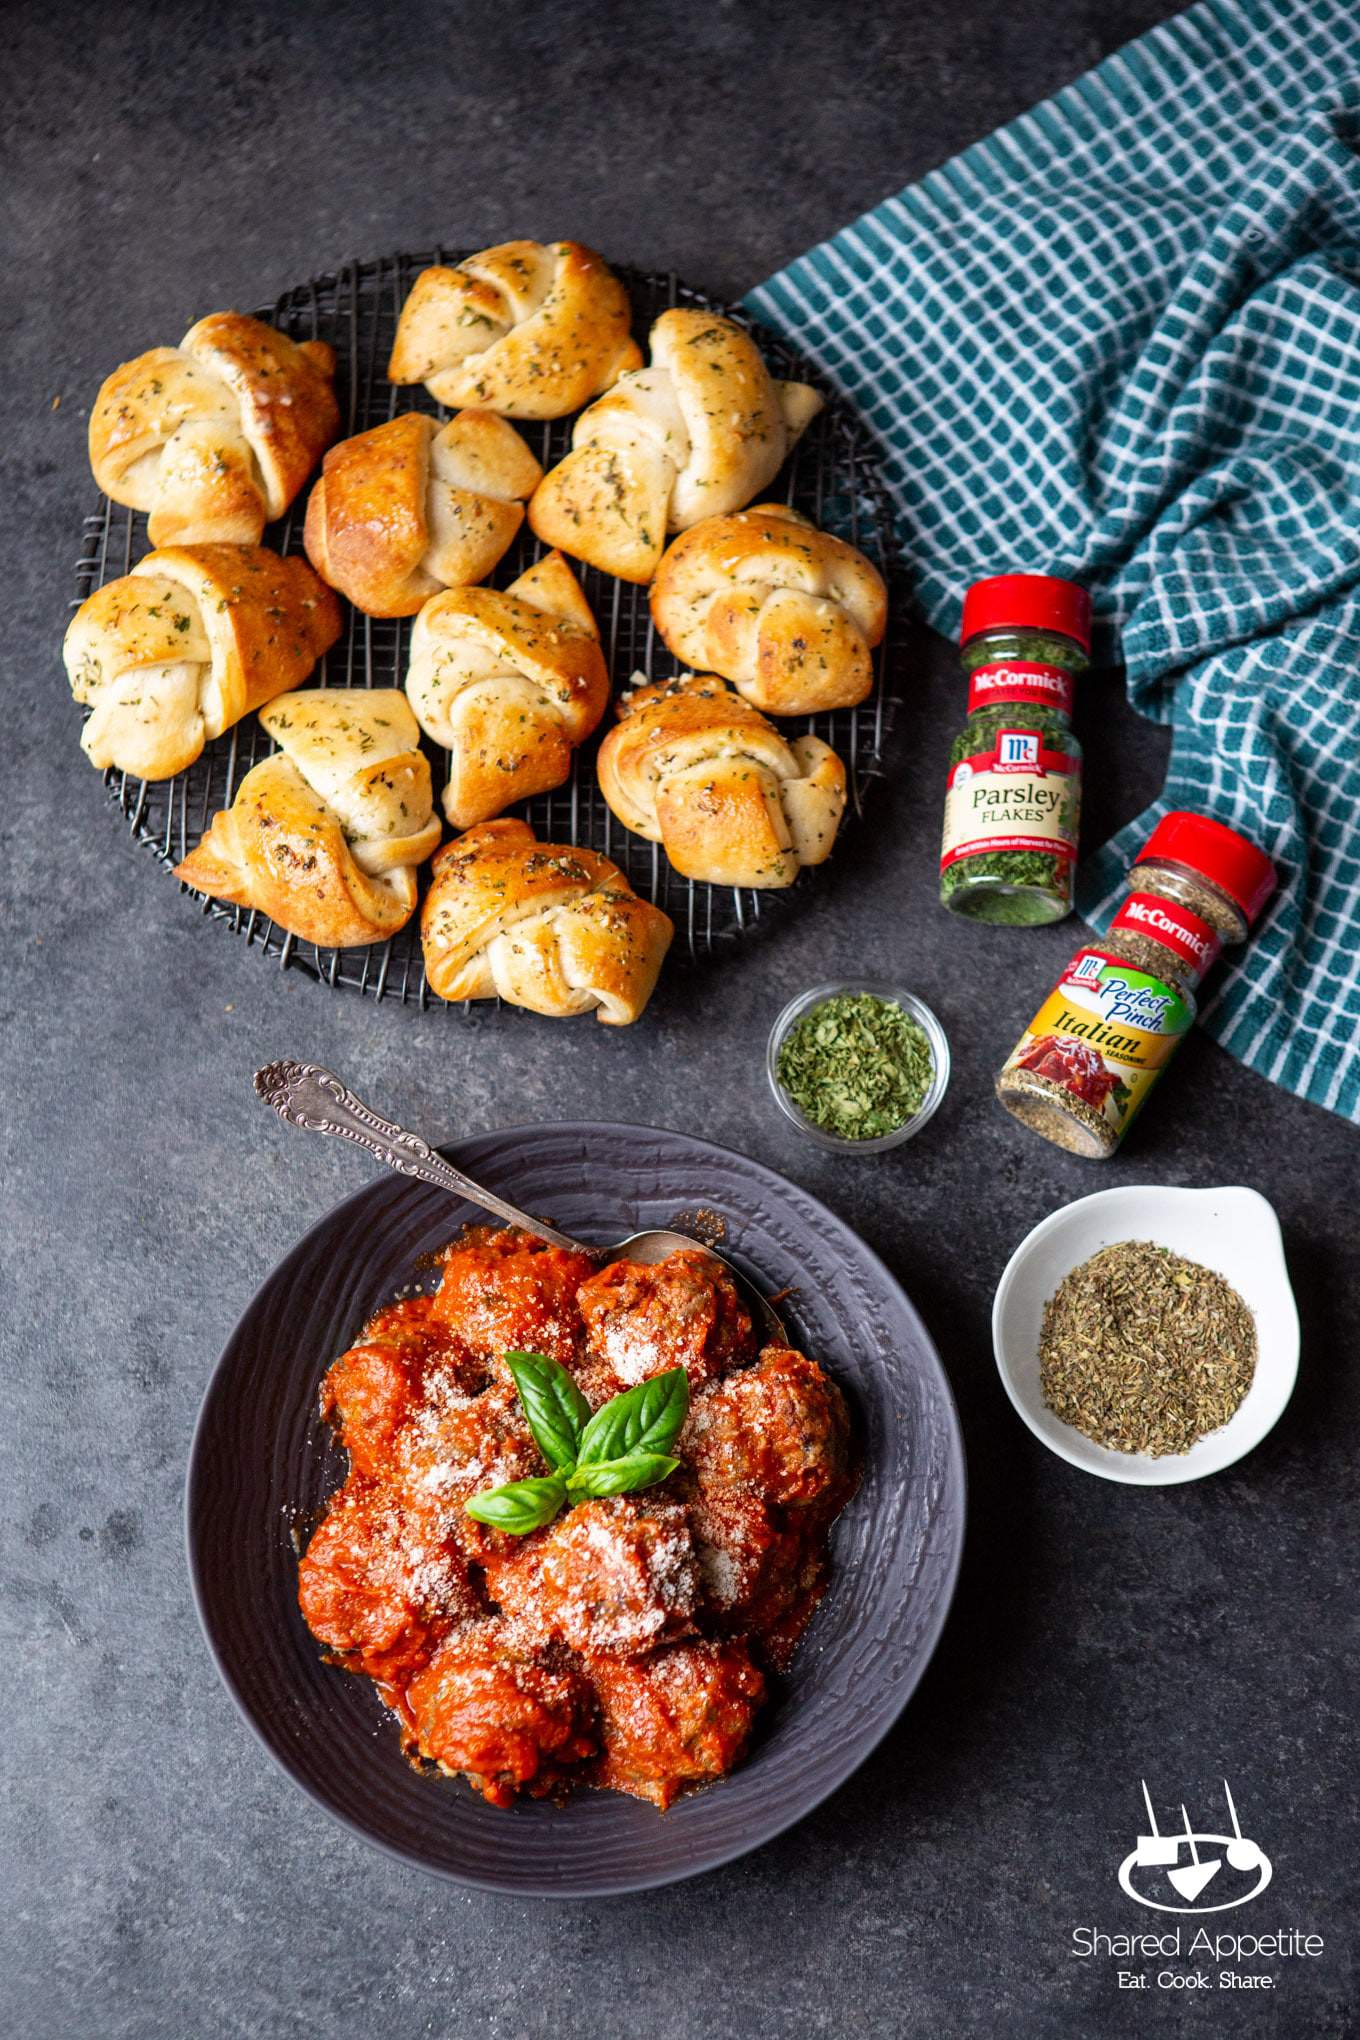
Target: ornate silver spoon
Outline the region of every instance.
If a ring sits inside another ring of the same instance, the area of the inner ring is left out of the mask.
[[[332,1072],[318,1065],[280,1059],[255,1072],[255,1091],[288,1124],[353,1141],[396,1172],[437,1186],[556,1246],[589,1255],[603,1266],[621,1260],[652,1266],[680,1249],[705,1251],[730,1272],[752,1314],[762,1343],[787,1344],[788,1334],[775,1309],[733,1263],[710,1246],[677,1231],[657,1228],[642,1230],[606,1248],[585,1244],[519,1209],[456,1169],[416,1134],[378,1115]]]

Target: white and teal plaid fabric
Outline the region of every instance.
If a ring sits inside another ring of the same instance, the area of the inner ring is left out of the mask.
[[[1091,584],[1139,708],[1174,728],[1172,761],[1161,801],[1096,855],[1082,873],[1082,908],[1099,927],[1113,914],[1125,865],[1161,812],[1183,805],[1235,823],[1277,859],[1283,887],[1247,949],[1231,956],[1203,1010],[1208,1029],[1247,1065],[1325,1107],[1360,1115],[1360,0],[1204,0],[984,142],[878,207],[755,291],[751,309],[798,341],[868,416],[885,447],[907,561],[929,622],[954,632],[967,583],[1001,569],[1053,570]]]

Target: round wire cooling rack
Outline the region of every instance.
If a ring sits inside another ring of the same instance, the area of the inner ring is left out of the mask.
[[[868,432],[795,350],[745,314],[665,274],[613,267],[631,293],[634,332],[643,337],[662,309],[684,304],[723,313],[752,331],[775,375],[819,384],[828,401],[763,499],[785,500],[859,548],[892,584],[892,510]],[[782,891],[718,887],[682,878],[659,848],[619,824],[599,794],[594,757],[610,716],[595,737],[575,752],[568,783],[517,807],[542,840],[591,847],[615,860],[636,890],[664,908],[677,928],[671,956],[698,963],[778,920],[817,877],[813,871]],[[336,385],[348,437],[413,407],[449,417],[421,388],[400,388],[387,382],[386,366],[403,300],[422,268],[459,259],[441,248],[349,265],[289,291],[257,314],[295,339],[324,338],[337,352]],[[144,781],[110,768],[105,785],[134,836],[170,872],[230,802],[246,772],[274,747],[253,713],[208,746],[188,770],[161,782]],[[417,915],[386,943],[341,950],[318,948],[281,929],[256,910],[202,899],[202,912],[284,967],[300,968],[323,983],[419,1007],[453,1010],[427,988]],[[787,721],[790,728],[814,730],[838,752],[847,766],[850,798],[841,843],[859,826],[870,784],[883,774],[894,714],[894,601],[870,699],[854,709]],[[681,669],[654,633],[646,587],[624,583],[572,560],[598,622],[615,690],[638,670],[657,680]],[[345,630],[307,684],[400,687],[405,677],[411,619],[372,619],[345,605]],[[126,573],[150,548],[144,517],[103,500],[84,522],[73,609],[104,582]],[[573,419],[540,424],[514,421],[546,470],[567,453]],[[301,553],[306,489],[286,517],[266,530],[263,543],[283,553]],[[492,578],[504,586],[543,552],[526,525]],[[444,785],[448,756],[424,738],[437,790]]]

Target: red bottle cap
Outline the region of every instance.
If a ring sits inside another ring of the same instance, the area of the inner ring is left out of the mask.
[[[1276,874],[1272,860],[1236,831],[1216,820],[1184,811],[1174,811],[1163,818],[1154,829],[1134,865],[1153,858],[1188,865],[1234,900],[1242,909],[1249,925],[1255,920],[1276,886]]]
[[[984,631],[1009,628],[1051,631],[1075,640],[1088,652],[1090,648],[1091,609],[1089,593],[1077,584],[1061,578],[1036,574],[1001,574],[973,583],[964,598],[960,644]]]

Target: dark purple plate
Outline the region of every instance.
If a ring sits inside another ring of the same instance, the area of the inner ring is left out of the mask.
[[[291,1777],[343,1823],[397,1857],[471,1885],[523,1895],[578,1897],[642,1891],[716,1867],[767,1841],[808,1813],[854,1771],[889,1729],[921,1677],[947,1616],[961,1555],[966,1506],[962,1446],[953,1400],[932,1341],[900,1287],[875,1255],[823,1205],[758,1162],[682,1134],[623,1125],[570,1124],[506,1130],[444,1150],[463,1171],[572,1233],[606,1242],[704,1207],[726,1219],[725,1250],[770,1291],[794,1288],[782,1308],[793,1340],[832,1371],[851,1400],[863,1462],[863,1483],[834,1530],[832,1583],[791,1669],[761,1719],[751,1754],[731,1777],[680,1801],[667,1812],[614,1794],[580,1792],[563,1807],[538,1801],[503,1811],[486,1806],[465,1784],[413,1770],[369,1681],[326,1666],[297,1609],[294,1524],[304,1530],[343,1475],[345,1462],[316,1411],[319,1378],[374,1311],[421,1277],[418,1261],[478,1214],[435,1189],[387,1175],[336,1208],[301,1241],[255,1296],[212,1376],[192,1446],[186,1501],[190,1574],[200,1616],[223,1679],[250,1724]]]

